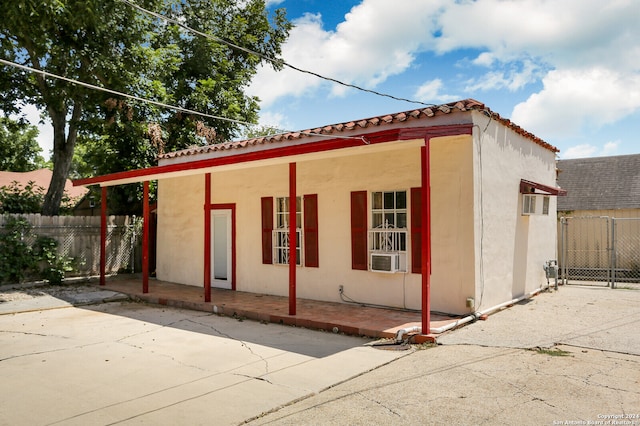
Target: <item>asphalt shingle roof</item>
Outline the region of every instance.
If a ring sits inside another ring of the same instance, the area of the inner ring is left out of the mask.
[[[567,196],[558,197],[558,211],[634,209],[640,208],[640,155],[617,156],[559,160],[557,166],[559,170],[558,183],[560,187],[568,191]]]

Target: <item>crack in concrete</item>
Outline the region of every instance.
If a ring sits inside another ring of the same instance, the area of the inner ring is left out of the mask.
[[[265,375],[269,375],[269,364],[267,360],[259,354],[253,351],[253,349],[244,341],[221,331],[212,325],[203,323],[189,318],[183,318],[164,324],[158,324],[159,328],[174,327],[177,324],[184,322],[193,324],[208,328],[212,330],[218,335],[240,343],[244,347],[254,356],[260,359],[265,364]],[[121,337],[115,342],[122,344],[141,350],[146,348],[124,340],[157,331],[158,328],[153,328],[151,329]],[[149,352],[156,355],[165,357],[181,365],[203,371],[210,371],[199,366],[182,362],[174,357],[156,351],[150,350]],[[270,381],[261,376],[253,376],[238,374],[237,375],[246,377],[258,380],[262,380],[272,384]],[[198,318],[207,317],[211,317],[213,314],[198,315]]]
[[[9,360],[31,356],[39,355],[58,352],[71,350],[76,349],[81,349],[87,347],[102,344],[105,342],[95,342],[92,343],[63,348],[54,349],[43,351],[26,353],[24,354],[14,355],[4,358],[0,358],[0,362]]]
[[[234,337],[228,334],[223,332],[215,327],[209,324],[205,324],[191,319],[185,319],[185,321],[211,329],[219,335],[234,341],[238,342],[250,352],[254,356],[260,359],[264,363],[265,367],[265,375],[269,375],[269,364],[268,360],[261,355],[255,352],[254,351],[249,344],[242,340]],[[270,383],[272,383],[261,376],[253,377],[260,380],[264,380]]]
[[[148,350],[149,353],[169,359],[173,362],[186,367],[193,368],[200,371],[208,372],[209,370],[196,365],[185,363],[174,357],[161,352],[155,351],[133,343],[124,340],[136,337],[153,332],[155,332],[159,329],[167,327],[172,327],[177,324],[184,321],[183,318],[166,324],[158,324],[159,327],[146,330],[141,332],[128,335],[115,340],[115,344],[116,343],[122,344],[136,349],[143,350]]]
[[[372,398],[367,397],[367,396],[360,392],[356,392],[357,396],[358,395],[364,399],[378,405],[387,411],[398,417],[402,417],[400,414],[389,407],[376,400]]]
[[[233,373],[231,374],[236,376],[263,381],[273,385],[273,383],[269,380],[263,377],[257,376],[253,376],[245,374],[237,373]]]
[[[0,333],[14,334],[31,335],[43,337],[52,337],[66,339],[70,339],[68,338],[70,337],[61,335],[45,334],[41,333],[29,332],[10,330],[0,330]]]

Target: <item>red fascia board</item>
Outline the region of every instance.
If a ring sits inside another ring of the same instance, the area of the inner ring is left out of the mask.
[[[547,195],[566,196],[568,191],[558,187],[553,187],[530,181],[521,178],[520,187],[520,193],[526,194],[537,193],[541,193],[535,191],[537,190]]]
[[[371,144],[443,136],[449,136],[463,134],[472,134],[472,124],[462,124],[433,127],[423,127],[394,129],[362,135],[356,135],[345,138],[337,138],[305,144],[284,146],[271,149],[228,156],[204,159],[128,171],[118,172],[112,174],[73,180],[73,186],[92,185],[127,179],[143,178],[152,175],[200,169],[276,158],[335,150]]]

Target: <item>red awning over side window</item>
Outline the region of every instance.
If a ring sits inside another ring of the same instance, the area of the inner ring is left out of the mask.
[[[520,187],[520,193],[527,194],[540,194],[560,196],[567,196],[567,191],[561,188],[557,187],[553,187],[530,181],[521,178]]]

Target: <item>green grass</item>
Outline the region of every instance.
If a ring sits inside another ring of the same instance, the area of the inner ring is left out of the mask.
[[[566,351],[556,348],[541,348],[537,347],[539,348],[533,348],[532,350],[539,354],[544,354],[550,356],[559,356],[557,357],[573,356],[570,352]]]

